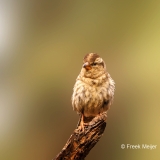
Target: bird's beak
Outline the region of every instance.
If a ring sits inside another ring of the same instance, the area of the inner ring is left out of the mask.
[[[87,70],[91,70],[92,69],[91,65],[87,62],[83,64],[83,67]]]

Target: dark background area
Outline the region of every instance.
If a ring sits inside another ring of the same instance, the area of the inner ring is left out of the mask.
[[[103,136],[98,143],[91,151],[85,160],[143,160],[159,160],[160,154],[160,2],[152,0],[142,1],[113,0],[61,1],[28,0],[20,1],[16,0],[14,1],[2,1],[0,7],[0,159],[5,160],[50,160],[58,154],[75,128],[78,121],[78,115],[72,109],[71,102],[71,98],[73,86],[82,66],[82,60],[85,54],[92,52],[98,53],[105,60],[108,71],[116,82],[115,100],[108,114],[107,127]],[[158,145],[155,150],[143,149],[126,149],[122,150],[120,146],[127,143],[132,144],[151,144]]]

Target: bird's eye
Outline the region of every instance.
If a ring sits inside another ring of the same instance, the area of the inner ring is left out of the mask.
[[[93,63],[92,66],[96,66],[97,64],[98,63]]]

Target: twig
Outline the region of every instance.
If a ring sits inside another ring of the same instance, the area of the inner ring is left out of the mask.
[[[60,153],[58,154],[54,160],[84,160],[84,159],[88,154],[91,149],[92,149],[102,136],[106,126],[106,123],[107,113],[105,112],[101,114],[92,119],[90,122],[86,123],[84,123],[84,132],[78,129],[75,129],[73,133],[70,137]]]

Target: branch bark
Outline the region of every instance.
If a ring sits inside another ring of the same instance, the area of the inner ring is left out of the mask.
[[[73,133],[70,137],[65,145],[59,154],[52,160],[84,160],[85,158],[93,147],[94,147],[101,137],[102,136],[106,126],[107,113],[105,112],[93,118],[90,122],[86,123],[84,123],[84,132],[83,132],[79,129],[75,129]]]

